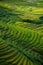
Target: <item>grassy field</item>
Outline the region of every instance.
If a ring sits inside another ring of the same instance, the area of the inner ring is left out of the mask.
[[[38,0],[37,2],[37,0],[34,2],[30,2],[27,0],[28,1],[16,0],[17,1],[13,0],[1,0],[0,3],[0,65],[43,65],[43,2]]]

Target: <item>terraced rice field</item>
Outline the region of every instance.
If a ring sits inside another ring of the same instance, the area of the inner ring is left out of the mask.
[[[22,0],[18,1],[20,0],[13,1],[15,0],[1,0],[0,3],[0,65],[43,65],[43,6],[39,0],[35,2],[21,1]]]

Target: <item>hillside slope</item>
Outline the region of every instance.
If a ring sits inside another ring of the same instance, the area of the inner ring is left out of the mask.
[[[43,7],[40,7],[43,5],[39,6],[38,7],[35,3],[33,4],[32,2],[32,5],[29,1],[28,4],[26,1],[24,2],[20,0],[21,1],[17,0],[18,1],[11,0],[7,1],[9,0],[1,0],[0,3],[0,65],[43,65]]]

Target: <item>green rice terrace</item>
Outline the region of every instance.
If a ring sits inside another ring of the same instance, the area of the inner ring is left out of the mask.
[[[41,0],[0,0],[0,65],[43,65],[43,1]]]

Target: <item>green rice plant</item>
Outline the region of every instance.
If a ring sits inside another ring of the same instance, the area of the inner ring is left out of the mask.
[[[20,16],[22,16],[14,13],[16,12],[12,12],[15,10],[13,9],[7,8],[2,6],[0,6],[0,65],[43,65],[43,24],[38,24],[34,23],[34,25],[32,20],[32,23],[30,22],[25,21],[27,22],[24,21],[24,23],[22,19],[20,19]]]

